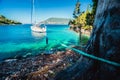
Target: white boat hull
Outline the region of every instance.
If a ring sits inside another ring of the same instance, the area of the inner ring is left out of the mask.
[[[42,28],[35,26],[31,26],[31,30],[35,32],[44,33],[46,32],[46,28]]]

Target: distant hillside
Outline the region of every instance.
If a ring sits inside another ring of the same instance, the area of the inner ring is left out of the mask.
[[[64,18],[49,18],[46,20],[41,22],[41,23],[50,24],[69,24],[67,23],[71,20],[70,19]]]
[[[22,23],[12,20],[8,19],[4,16],[2,15],[0,15],[0,25],[7,24],[20,24]]]

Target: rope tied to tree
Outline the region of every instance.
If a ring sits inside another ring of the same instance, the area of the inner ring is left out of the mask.
[[[77,49],[72,47],[66,45],[66,43],[65,45],[63,41],[61,41],[54,39],[49,39],[55,41],[56,41],[60,43],[60,45],[64,47],[72,50],[79,53],[80,54],[86,57],[88,57],[92,59],[106,63],[114,66],[120,67],[120,63],[119,63],[112,61],[99,57],[92,55]],[[78,45],[77,44],[77,46],[78,46]]]
[[[88,57],[92,59],[100,61],[111,65],[120,67],[120,63],[118,63],[113,61],[107,60],[103,58],[102,58],[89,54],[77,49],[73,48],[62,43],[61,44],[62,46],[66,48],[68,48],[79,53],[80,54],[86,57]]]

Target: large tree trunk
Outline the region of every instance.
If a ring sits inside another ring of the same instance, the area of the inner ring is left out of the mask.
[[[103,58],[106,59],[120,63],[120,44],[119,46],[120,42],[120,0],[99,0],[97,10],[94,24],[94,28],[89,42],[86,49],[88,51],[86,52],[93,53],[95,55]],[[111,66],[102,62],[99,62],[98,68],[98,72],[97,77],[99,74],[99,79],[102,80],[120,80],[120,73],[119,75],[120,70],[119,70],[120,68],[117,68],[113,66]]]
[[[99,0],[98,3],[97,11],[96,13],[94,25],[94,28],[91,35],[90,39],[86,48],[86,50],[87,52],[92,54],[96,56],[102,57],[102,58],[106,59],[120,63],[120,0]],[[80,61],[82,62],[79,62],[62,72],[56,76],[56,80],[91,80],[120,80],[120,68],[115,66],[109,65],[105,63],[96,61],[91,59],[84,58]]]

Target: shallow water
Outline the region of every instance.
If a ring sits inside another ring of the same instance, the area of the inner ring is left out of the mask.
[[[24,55],[28,54],[35,55],[41,53],[43,51],[47,51],[48,49],[48,51],[52,49],[61,49],[62,51],[63,47],[59,44],[59,41],[65,42],[65,44],[69,45],[73,44],[77,44],[78,42],[78,36],[75,32],[68,30],[69,26],[65,25],[46,25],[47,27],[47,33],[40,33],[32,32],[30,28],[31,25],[30,24],[26,24],[24,25],[6,25],[0,26],[0,60],[5,59],[3,58],[16,57],[18,55]],[[46,35],[48,38],[48,44],[46,44]],[[69,41],[70,43],[70,44],[68,43]]]

